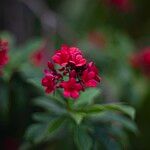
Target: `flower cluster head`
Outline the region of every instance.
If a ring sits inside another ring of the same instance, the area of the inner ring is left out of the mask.
[[[133,1],[131,0],[106,0],[107,3],[111,6],[117,7],[115,8],[123,12],[128,12],[132,10],[133,8]]]
[[[7,64],[8,60],[8,42],[4,40],[1,40],[0,38],[0,73],[2,68],[3,68],[3,66]]]
[[[131,63],[134,68],[139,70],[145,74],[146,75],[150,77],[150,47],[147,47],[145,48],[140,52],[136,54],[134,54],[131,58]]]
[[[48,60],[48,51],[46,47],[44,46],[46,45],[43,46],[39,48],[34,52],[30,55],[30,60],[32,64],[36,67],[41,67],[46,65]]]
[[[74,99],[78,98],[79,96],[80,91],[84,91],[86,88],[91,87],[96,87],[97,85],[100,81],[101,80],[98,74],[98,71],[96,67],[92,61],[88,63],[86,59],[84,58],[82,53],[80,49],[76,47],[71,47],[64,45],[62,45],[60,50],[57,50],[55,54],[52,57],[52,59],[53,63],[49,61],[48,64],[48,70],[45,70],[45,76],[42,80],[42,84],[45,88],[45,93],[50,93],[54,92],[57,88],[59,88],[63,89],[63,93],[65,97],[70,97]],[[57,68],[54,67],[57,65]]]

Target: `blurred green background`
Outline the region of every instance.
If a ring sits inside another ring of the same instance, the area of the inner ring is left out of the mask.
[[[41,93],[26,80],[27,77],[42,77],[42,71],[46,64],[42,61],[40,65],[36,66],[37,65],[32,58],[32,54],[39,49],[45,49],[45,60],[50,59],[50,56],[53,54],[54,50],[59,48],[61,44],[65,44],[77,46],[82,49],[89,60],[94,60],[99,69],[102,78],[102,82],[100,86],[102,95],[100,97],[101,102],[123,102],[133,106],[136,110],[136,116],[135,120],[139,131],[136,135],[129,133],[129,147],[124,149],[139,150],[150,150],[150,128],[149,130],[150,122],[150,78],[141,72],[132,67],[130,60],[130,57],[140,51],[144,48],[150,46],[150,0],[63,0],[1,0],[0,5],[0,37],[7,39],[10,43],[10,49],[9,53],[10,59],[10,64],[8,64],[4,70],[4,75],[2,80],[0,77],[0,147],[5,150],[10,149],[6,145],[12,144],[15,150],[24,139],[24,133],[27,127],[32,121],[32,117],[31,116],[33,112],[39,111],[39,108],[32,106],[32,99]]]

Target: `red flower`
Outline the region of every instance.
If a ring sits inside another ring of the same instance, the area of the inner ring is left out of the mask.
[[[70,71],[69,77],[72,78],[76,78],[77,74],[75,70],[71,70],[73,71]]]
[[[0,38],[0,76],[3,74],[2,69],[4,66],[5,65],[7,64],[9,59],[8,54],[8,42],[4,40],[1,40]]]
[[[136,54],[134,54],[131,58],[131,63],[133,67],[140,70],[145,74],[148,76],[150,76],[150,47],[147,47],[145,48],[140,52]]]
[[[143,52],[143,54],[142,52],[140,58],[141,66],[142,64],[145,68],[149,68],[150,70],[150,47],[148,47],[144,49]]]
[[[42,57],[43,59],[43,54],[41,50],[39,51],[34,52],[31,56],[31,60],[34,65],[36,66],[40,66],[41,65]]]
[[[82,66],[86,64],[86,59],[84,58],[83,57],[81,52],[78,48],[74,47],[70,47],[69,51],[70,55],[70,60],[68,60],[76,66]]]
[[[131,0],[107,0],[107,2],[110,6],[114,6],[119,10],[124,12],[128,12],[133,9],[133,2],[132,4]]]
[[[36,51],[32,53],[30,59],[33,65],[37,66],[37,67],[41,66],[45,66],[48,60],[48,52],[46,48],[45,49],[45,45],[43,46],[41,47],[43,48],[40,48]]]
[[[83,56],[79,48],[74,47],[70,47],[63,45],[60,51],[59,49],[56,53],[52,58],[54,62],[55,63],[49,62],[48,63],[48,67],[49,69],[50,70],[45,72],[45,76],[42,80],[42,85],[46,87],[46,93],[50,93],[54,91],[57,88],[63,88],[64,90],[63,94],[64,94],[65,97],[70,97],[75,99],[79,97],[79,93],[82,89],[83,92],[85,88],[88,87],[96,87],[98,83],[99,81],[100,83],[100,78],[98,75],[98,71],[93,62],[88,63],[90,64],[85,63],[87,62],[85,58]],[[60,64],[59,68],[55,69],[55,68],[54,64],[56,64]],[[63,67],[60,68],[60,66],[61,66]]]
[[[69,47],[65,45],[64,44],[61,48],[61,50],[58,50],[54,56],[52,58],[53,61],[58,64],[62,66],[65,66],[68,62],[70,57],[69,52]]]
[[[8,52],[7,54],[8,50],[8,42],[3,40],[0,40],[0,67],[5,66],[3,65],[7,64],[8,60]]]
[[[61,50],[58,50],[54,56],[52,58],[54,62],[62,66],[64,66],[68,64],[68,62],[72,63],[76,66],[82,66],[86,64],[86,59],[84,59],[81,52],[78,48],[74,47],[69,47],[65,45],[64,44],[61,48]]]
[[[79,82],[78,84],[75,79],[76,78],[70,78],[69,81],[63,82],[62,81],[61,85],[64,89],[64,96],[67,97],[71,97],[75,99],[79,97],[79,92],[82,88],[82,87]]]
[[[93,63],[94,62],[90,62],[88,65],[88,67],[84,72],[83,70],[82,79],[86,87],[96,87],[98,83],[99,81],[100,83],[100,77],[98,75],[98,71],[96,67]]]
[[[49,72],[47,71],[45,71],[45,76],[42,80],[42,85],[46,87],[45,92],[48,93],[52,93],[55,89],[55,76]]]

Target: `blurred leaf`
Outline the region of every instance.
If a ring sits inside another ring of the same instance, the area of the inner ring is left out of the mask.
[[[92,147],[92,139],[91,138],[86,131],[79,126],[76,126],[74,130],[74,141],[76,145],[79,150],[90,150]]]
[[[29,63],[23,63],[21,67],[20,69],[19,67],[19,72],[21,72],[24,77],[25,75],[25,78],[33,78],[34,80],[35,77],[40,79],[41,77],[42,79],[43,73],[42,68],[38,67],[35,67]]]
[[[71,117],[73,118],[78,125],[80,124],[82,120],[86,115],[86,113],[76,112],[70,112]]]
[[[91,120],[95,122],[99,122],[98,121],[107,123],[108,122],[112,124],[112,122],[116,122],[117,123],[122,125],[120,126],[122,126],[130,131],[134,132],[135,134],[139,132],[138,131],[136,124],[132,121],[134,120],[131,120],[128,118],[119,114],[114,113],[110,112],[104,112],[98,115],[96,114],[97,115],[92,115]]]
[[[21,68],[24,63],[28,63],[30,61],[29,57],[30,58],[31,51],[32,52],[38,49],[40,46],[42,42],[42,39],[38,38],[37,38],[35,39],[34,39],[28,42],[26,45],[14,48],[9,51],[9,56],[10,54],[11,58],[8,65],[7,66],[7,70],[10,72],[11,69],[11,73],[14,69],[16,69],[14,70],[19,69],[20,66]]]
[[[65,11],[66,15],[75,19],[76,20],[79,16],[80,18],[82,13],[83,15],[83,11],[84,12],[86,7],[84,6],[87,6],[88,2],[87,4],[88,0],[84,0],[80,1],[80,0],[73,1],[69,0],[70,1],[66,0],[68,1],[64,1],[63,8],[65,9],[62,11]],[[71,4],[74,2],[74,5]]]
[[[41,78],[30,78],[32,79],[27,79],[27,83],[28,82],[35,86],[42,91],[44,91],[44,87],[43,89],[41,82]]]
[[[100,89],[94,88],[88,88],[90,89],[86,89],[86,91],[82,92],[80,96],[77,101],[76,101],[74,105],[77,107],[80,106],[84,106],[88,104],[91,104],[93,102],[94,98],[100,94]]]
[[[101,144],[105,147],[101,149],[111,150],[113,149],[116,150],[122,150],[123,146],[122,148],[119,142],[120,141],[117,141],[116,137],[113,136],[110,131],[110,127],[106,126],[99,126],[101,127],[97,127],[95,131],[96,133],[95,132],[96,136],[96,139],[94,139],[98,141],[98,144]]]
[[[29,40],[21,47],[19,48],[22,48],[25,53],[25,54],[29,54],[34,51],[35,51],[40,48],[43,42],[43,39],[39,37],[37,37]]]
[[[64,106],[66,106],[66,100],[63,96],[61,92],[62,91],[57,90],[59,91],[55,91],[53,94],[49,94],[48,96],[51,100],[55,100],[56,101],[60,104]]]
[[[38,143],[42,141],[45,137],[47,129],[47,124],[43,124],[39,123],[40,124],[34,124],[30,126],[27,130],[25,134],[25,137],[29,140],[35,142],[33,143]]]
[[[113,110],[115,111],[116,110],[121,112],[127,115],[133,119],[134,119],[135,115],[135,109],[133,107],[125,105],[115,104],[108,104],[107,106],[106,104],[106,109]]]
[[[118,141],[118,144],[122,145],[122,147],[126,145],[126,146],[129,145],[129,139],[128,134],[126,130],[124,130],[124,128],[117,126],[115,123],[111,125],[108,132],[114,137],[115,137],[116,141],[117,143]]]
[[[29,57],[30,58],[31,51],[32,52],[36,50],[40,47],[41,43],[41,40],[37,39],[33,40],[33,41],[28,43],[26,46],[18,47],[16,51],[10,51],[12,57],[11,58],[11,62],[10,62],[13,67],[18,67],[22,65],[22,63],[26,63],[30,61]]]
[[[0,32],[0,39],[7,40],[9,44],[9,50],[10,52],[13,46],[14,48],[15,41],[16,43],[14,36],[10,33],[6,31],[2,31],[4,32]]]
[[[107,117],[104,118],[106,119],[105,122],[108,118],[108,120],[114,121],[119,123],[125,128],[130,131],[131,131],[136,134],[138,133],[138,130],[136,125],[134,121],[133,123],[133,120],[131,120],[123,116],[122,116],[112,113],[110,116],[108,113]]]
[[[63,100],[65,99],[60,95],[59,91],[55,91],[57,92],[48,95],[46,96],[50,99],[56,101],[62,105],[65,105],[67,103]],[[27,81],[35,86],[44,93],[44,88],[41,83],[41,78],[30,78],[32,79],[28,79]]]
[[[66,112],[66,111],[63,107],[59,107],[61,106],[59,105],[50,99],[49,99],[45,97],[40,97],[36,99],[35,99],[34,103],[39,106],[42,107],[50,112],[60,115],[67,113]]]
[[[0,79],[0,117],[2,114],[3,117],[7,117],[9,110],[9,92],[8,94],[9,91],[7,86],[8,85],[2,82],[1,81]]]
[[[65,117],[61,117],[57,118],[51,121],[49,125],[48,126],[48,133],[56,132],[63,124],[65,121]]]
[[[133,107],[123,105],[119,104],[107,104],[103,105],[95,104],[94,105],[85,107],[85,108],[78,110],[81,111],[82,111],[92,115],[92,114],[96,113],[100,113],[104,111],[118,111],[123,113],[127,115],[133,119],[135,115],[135,111]]]
[[[49,139],[54,137],[62,126],[64,125],[65,119],[64,117],[60,117],[56,118],[52,120],[47,123],[39,123],[31,125],[27,130],[25,134],[25,137],[29,140],[35,143],[35,144],[38,143],[42,142],[43,141],[47,141]]]
[[[32,117],[35,121],[42,122],[48,122],[53,119],[52,115],[51,117],[50,114],[46,113],[42,113],[38,112],[36,113],[34,113]]]

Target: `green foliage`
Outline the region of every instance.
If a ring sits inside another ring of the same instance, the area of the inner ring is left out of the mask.
[[[54,1],[44,1],[48,4],[46,8],[44,18],[34,18],[35,30],[43,36],[47,30],[46,37],[48,40],[48,48],[56,49],[63,43],[79,46],[84,52],[88,59],[94,61],[100,72],[102,78],[101,89],[88,89],[82,93],[79,99],[75,101],[66,99],[62,95],[60,90],[52,95],[44,95],[44,89],[41,85],[42,72],[45,69],[41,67],[36,67],[31,64],[30,55],[40,47],[45,37],[32,39],[21,45],[17,46],[15,38],[9,32],[0,32],[0,38],[8,40],[10,49],[9,54],[10,59],[8,64],[3,69],[3,77],[0,76],[0,122],[1,126],[0,145],[4,142],[3,138],[12,135],[19,138],[22,143],[22,136],[28,124],[31,124],[25,135],[26,138],[24,150],[35,149],[59,149],[72,150],[77,149],[82,150],[86,149],[97,150],[115,150],[130,149],[129,142],[128,132],[138,133],[138,130],[133,120],[135,115],[135,110],[131,107],[125,104],[131,105],[135,108],[137,113],[136,118],[141,133],[137,138],[134,136],[131,143],[131,149],[150,149],[149,139],[150,137],[149,127],[150,123],[149,110],[150,105],[149,101],[150,95],[149,89],[150,89],[149,79],[131,67],[130,60],[132,53],[137,51],[144,47],[149,45],[149,33],[150,29],[149,12],[149,0],[133,0],[133,10],[128,12],[124,12],[107,5],[104,0],[96,0],[91,2],[90,0],[56,0]],[[5,17],[6,13],[2,17],[2,22],[5,20],[2,24],[2,28],[8,27],[13,33],[17,33],[22,30],[13,29],[15,24],[10,22],[15,20]],[[98,42],[94,43],[90,38],[92,32],[98,33],[99,37],[94,37]],[[45,18],[49,12],[52,17],[52,22],[47,22]],[[25,16],[26,7],[23,11],[23,16]],[[22,32],[18,35],[25,37]],[[27,26],[23,23],[18,24],[20,25]],[[12,29],[8,26],[13,24]],[[35,13],[36,17],[40,15]],[[31,121],[31,114],[33,118]],[[42,25],[41,29],[38,28]],[[4,4],[7,6],[7,2]]]
[[[1,85],[0,85],[2,88],[0,90],[0,118],[1,116],[4,120],[5,117],[6,119],[9,111],[9,101],[8,88],[6,83],[2,82],[1,78],[0,80],[1,84],[0,82]]]
[[[41,75],[41,72],[37,69],[31,64],[30,55],[39,48],[42,42],[42,39],[38,38],[36,38],[36,39],[28,41],[27,43],[21,46],[15,47],[15,45],[10,43],[11,45],[9,49],[9,55],[10,59],[8,64],[5,67],[3,71],[3,77],[5,80],[9,80],[14,72],[21,72],[23,76],[32,77],[33,77],[38,74]],[[7,39],[9,43],[9,37],[11,36],[6,36],[6,41]],[[10,39],[10,41],[13,41],[13,39]]]
[[[44,89],[41,84],[42,72],[41,68],[37,68],[32,65],[30,61],[31,53],[38,49],[41,44],[42,40],[38,38],[28,42],[22,46],[16,47],[12,44],[12,48],[9,55],[11,55],[11,59],[8,65],[4,69],[4,75],[0,86],[4,89],[0,91],[1,95],[1,111],[4,118],[11,112],[9,106],[12,102],[17,105],[13,106],[17,113],[23,109],[24,111],[28,104],[26,103],[34,104],[33,109],[34,114],[32,116],[34,122],[30,125],[25,134],[28,149],[34,145],[45,143],[56,140],[61,141],[65,139],[69,139],[70,145],[71,149],[75,144],[77,149],[82,150],[87,149],[104,149],[108,150],[113,147],[117,150],[121,150],[123,145],[128,145],[128,135],[126,131],[130,131],[134,133],[138,132],[136,125],[133,121],[135,114],[135,112],[133,108],[122,103],[117,103],[99,104],[106,98],[101,94],[105,87],[105,81],[102,89],[96,88],[89,88],[84,92],[81,93],[79,99],[75,101],[63,97],[62,91],[58,91],[51,95],[44,95]],[[85,51],[86,54],[95,60],[96,64],[104,70],[103,74],[107,77],[105,78],[110,81],[109,84],[111,88],[116,95],[115,91],[119,91],[121,86],[120,80],[124,79],[124,83],[129,82],[128,78],[132,74],[125,62],[128,55],[126,55],[126,47],[129,51],[132,49],[132,45],[126,36],[121,37],[125,42],[118,38],[121,36],[117,33],[109,38],[110,45],[107,45],[106,51],[108,51],[110,55],[106,55],[104,52],[100,52],[96,49],[92,51]],[[118,65],[118,57],[114,55],[115,50],[120,48],[123,50],[118,54],[124,63]],[[125,76],[121,70],[123,64],[127,71]],[[115,70],[112,70],[110,64],[114,65]],[[84,41],[79,41],[80,45],[84,45]],[[36,93],[34,97],[29,95],[33,95],[35,89]],[[118,75],[112,79],[109,74],[112,76]],[[12,85],[17,88],[12,90]],[[11,93],[14,97],[7,96]],[[72,135],[73,138],[69,138]],[[19,81],[21,77],[21,82]]]
[[[92,139],[88,134],[83,127],[79,126],[75,126],[74,131],[74,135],[73,133],[74,137],[74,141],[76,144],[78,149],[81,150],[90,150],[92,147]]]
[[[100,89],[93,88],[95,89],[90,88],[85,91],[86,92],[81,93],[80,97],[78,99],[75,103],[75,106],[78,107],[84,106],[87,105],[92,104],[95,97],[97,97],[100,93]]]
[[[41,97],[37,98],[34,102],[35,104],[41,107],[42,107],[48,111],[52,113],[58,114],[62,115],[60,114],[65,114],[66,112],[67,111],[63,108],[62,107],[61,105],[57,103],[57,100],[56,102],[53,100],[49,100],[49,98],[44,97]]]
[[[118,144],[116,139],[112,139],[112,141],[110,141],[110,138],[107,134],[111,134],[118,139],[120,138],[120,145],[123,140],[126,139],[125,129],[132,131],[135,133],[137,132],[136,126],[131,119],[135,118],[134,117],[134,109],[126,105],[120,104],[93,104],[95,99],[99,94],[99,89],[88,89],[88,91],[82,94],[78,101],[74,102],[70,99],[67,100],[60,96],[59,92],[47,97],[39,97],[34,100],[34,104],[39,107],[42,107],[43,113],[34,113],[33,118],[37,123],[32,124],[29,128],[26,133],[26,138],[30,141],[34,143],[38,143],[45,142],[50,140],[52,141],[55,139],[60,139],[60,135],[62,131],[61,129],[65,126],[65,130],[70,132],[63,133],[61,139],[71,135],[68,133],[72,133],[73,139],[72,139],[78,149],[81,150],[87,149],[89,150],[95,147],[95,149],[102,146],[109,150],[112,145],[117,146]],[[95,132],[101,132],[98,134],[103,134],[103,124],[107,127],[104,132],[106,136],[97,138],[99,139],[101,144],[95,139]],[[119,128],[117,133],[114,131]],[[94,143],[97,141],[96,146]],[[107,141],[111,142],[109,143]]]
[[[104,111],[116,111],[123,112],[123,113],[128,115],[129,117],[134,118],[135,111],[132,107],[119,104],[107,104],[103,105],[97,104],[93,104],[95,105],[88,106],[78,110],[78,111],[85,112],[87,114],[91,115],[100,113]]]

